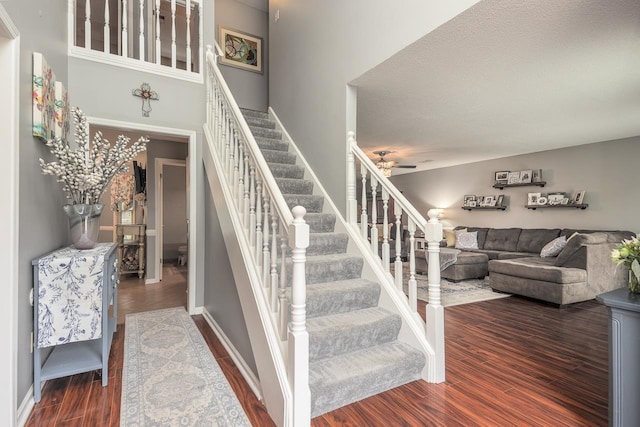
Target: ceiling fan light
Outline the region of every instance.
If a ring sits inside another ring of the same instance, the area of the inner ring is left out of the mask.
[[[384,159],[382,159],[377,162],[376,161],[376,165],[381,172],[382,172],[384,176],[388,178],[391,177],[392,172],[391,169],[392,165],[393,167],[393,163],[391,162],[384,161]]]

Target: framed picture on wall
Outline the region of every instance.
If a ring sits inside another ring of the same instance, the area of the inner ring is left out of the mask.
[[[262,38],[239,31],[219,26],[219,43],[223,51],[223,56],[219,56],[219,63],[242,69],[259,73],[263,73],[262,52]]]
[[[541,169],[534,169],[536,170],[532,170],[532,175],[531,173],[532,178],[532,182],[542,182],[542,175]]]
[[[572,201],[573,204],[582,204],[584,199],[585,194],[585,190],[579,190],[581,191],[577,191],[573,194]]]

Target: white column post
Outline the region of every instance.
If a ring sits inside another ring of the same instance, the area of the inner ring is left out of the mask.
[[[385,271],[389,272],[390,253],[389,238],[388,204],[389,199],[389,195],[386,189],[382,187],[383,213],[383,231],[382,254],[382,261]]]
[[[85,48],[91,50],[91,4],[90,0],[85,0],[85,21],[84,25],[85,29]]]
[[[155,30],[156,34],[155,43],[155,64],[161,64],[161,41],[160,36],[161,38],[160,17],[160,0],[155,0],[155,7],[156,21],[155,25],[156,29]],[[207,47],[207,53],[211,52],[213,46],[209,45]]]
[[[399,203],[395,202],[394,205],[394,213],[396,220],[395,222],[396,226],[396,256],[394,266],[395,280],[396,288],[403,292],[403,276],[402,271],[401,248],[401,240],[403,236],[401,220],[402,213],[402,209]]]
[[[378,255],[378,240],[377,217],[377,180],[372,174],[370,178],[371,180],[372,205],[371,210],[371,219],[372,217],[371,226],[370,239],[371,249],[374,255]]]
[[[103,49],[104,52],[110,54],[110,15],[109,2],[105,0],[104,18],[105,22],[103,32],[103,36],[104,40]]]
[[[294,218],[289,231],[289,244],[292,254],[292,266],[291,319],[288,340],[289,379],[293,397],[293,426],[306,427],[310,425],[310,400],[309,377],[309,337],[306,328],[306,282],[305,273],[306,249],[309,244],[309,227],[302,218],[307,211],[301,206],[295,206],[292,211]]]
[[[415,312],[417,311],[417,283],[415,277],[415,236],[416,226],[414,221],[409,217],[408,224],[408,229],[410,238],[409,241],[409,278],[408,282],[409,300],[409,305],[412,311]]]
[[[171,0],[171,19],[172,31],[171,54],[172,56],[171,60],[171,64],[172,68],[176,68],[176,25],[175,21],[176,15],[176,0]]]
[[[440,213],[440,209],[430,209],[428,212],[429,219],[425,229],[425,238],[428,242],[428,297],[429,301],[426,307],[426,339],[435,351],[435,375],[434,382],[441,382],[445,381],[445,351],[444,328],[444,310],[441,304],[440,275],[440,264],[439,260],[440,244],[443,237],[442,224],[437,220]]]
[[[272,240],[271,247],[271,265],[270,274],[271,278],[269,287],[270,295],[269,299],[272,312],[276,313],[277,307],[277,299],[279,284],[277,267],[278,247],[277,243],[278,233],[278,226],[279,220],[272,198],[271,211],[271,215],[272,221],[271,225],[272,229],[271,236]],[[285,274],[285,271],[281,271],[280,274]],[[284,264],[285,260],[283,257],[282,261]]]
[[[186,71],[191,71],[191,36],[190,32],[191,12],[191,0],[186,0]]]
[[[139,60],[144,61],[145,59],[145,38],[144,33],[145,27],[144,25],[145,21],[144,8],[144,4],[145,0],[139,0],[139,56]]]
[[[121,19],[122,17],[121,40],[121,51],[124,58],[128,57],[128,7],[127,0],[122,0],[122,14]]]
[[[356,180],[355,161],[353,151],[353,146],[357,144],[355,138],[354,139],[355,134],[352,130],[348,132],[347,147],[347,222],[356,229],[357,227],[357,210],[356,187]]]
[[[367,196],[366,185],[367,171],[366,167],[363,162],[361,165],[361,179],[362,183],[361,200],[362,207],[361,208],[361,230],[362,238],[366,240],[367,238],[368,219],[367,210]]]

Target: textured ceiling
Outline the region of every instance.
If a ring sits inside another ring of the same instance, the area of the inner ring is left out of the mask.
[[[352,82],[358,89],[358,144],[373,158],[372,151],[384,149],[396,152],[386,157],[402,164],[418,164],[417,169],[394,169],[394,174],[437,168],[495,158],[640,135],[640,1],[636,0],[484,0],[416,42]]]

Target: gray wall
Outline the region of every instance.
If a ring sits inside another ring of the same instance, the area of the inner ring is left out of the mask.
[[[637,163],[640,158],[640,137],[610,141],[468,164],[459,166],[395,176],[392,181],[426,218],[427,210],[434,207],[446,208],[442,222],[446,226],[464,225],[493,227],[554,228],[619,229],[640,232],[640,221],[637,216],[640,211],[640,191],[635,184]],[[528,192],[549,192],[558,191],[571,193],[578,190],[587,190],[584,202],[590,204],[586,210],[566,209],[543,209],[529,210],[524,207]],[[542,179],[548,183],[545,187],[514,187],[502,190],[492,188],[495,171],[508,170],[515,171],[542,168]],[[463,197],[467,194],[484,195],[504,195],[508,200],[507,211],[466,211],[461,209]]]
[[[269,7],[270,80],[269,85],[270,104],[298,145],[339,209],[344,213],[346,202],[346,96],[348,83],[392,55],[477,2],[479,0],[465,0],[454,2],[444,2],[432,0],[401,0],[393,2],[381,0],[362,0],[340,1],[315,0],[286,2],[270,0]],[[274,13],[280,10],[280,20],[274,23]]]
[[[222,48],[222,44],[219,39],[219,26],[239,31],[263,38],[263,73],[261,74],[221,64],[220,69],[239,106],[261,111],[266,111],[269,105],[268,90],[269,74],[268,23],[268,14],[235,0],[216,0],[216,19],[215,23],[216,39]]]
[[[186,167],[176,166],[164,166],[163,171],[163,220],[164,224],[163,233],[163,240],[162,257],[165,263],[169,260],[176,260],[178,256],[178,247],[187,243],[187,221],[186,174]]]
[[[32,275],[31,260],[68,243],[67,220],[61,206],[66,203],[61,187],[52,176],[42,176],[38,159],[52,160],[48,149],[41,140],[34,138],[31,131],[32,117],[32,55],[34,51],[42,53],[56,75],[56,80],[64,83],[68,87],[66,14],[67,2],[63,0],[40,1],[32,0],[22,0],[2,3],[20,33],[20,86],[19,135],[20,139],[19,156],[19,238],[18,306],[17,369],[17,404],[21,404],[33,382],[33,362],[30,350],[30,334],[33,328],[33,311],[29,301],[29,294],[32,287]]]
[[[257,369],[235,283],[222,233],[220,223],[209,186],[205,187],[206,243],[207,261],[205,267],[205,276],[207,280],[205,285],[204,304],[205,309],[213,316],[255,375],[257,376]]]

